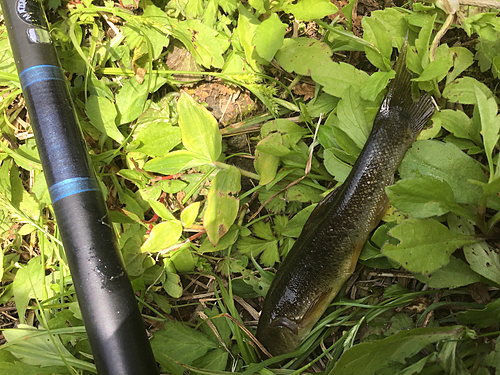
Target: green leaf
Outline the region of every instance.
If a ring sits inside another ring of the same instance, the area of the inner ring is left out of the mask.
[[[205,370],[221,371],[225,370],[227,364],[229,353],[225,350],[217,348],[209,352],[203,356],[195,360],[192,365],[205,371],[202,372],[191,371],[192,374],[206,374]]]
[[[445,226],[437,221],[432,219],[408,219],[390,230],[390,235],[402,241],[397,245],[386,243],[382,249],[382,253],[391,259],[397,262],[410,271],[424,274],[428,274],[440,268],[448,263],[450,255],[458,248],[478,241],[474,237],[455,233],[451,231]]]
[[[116,95],[116,106],[118,110],[118,124],[120,125],[128,123],[138,118],[143,113],[147,97],[147,82],[143,82],[143,84],[139,84],[135,78],[130,78],[123,86]]]
[[[231,166],[228,170],[220,170],[217,174],[212,182],[207,198],[207,204],[205,213],[203,219],[204,226],[211,243],[215,246],[219,240],[230,228],[237,216],[239,205],[239,199],[235,197],[241,188],[241,175],[237,168]]]
[[[495,300],[495,301],[488,303],[484,309],[479,310],[475,309],[471,309],[458,313],[458,321],[464,324],[476,325],[481,328],[486,328],[499,323],[500,321],[500,299]]]
[[[131,144],[139,146],[132,151],[136,152],[141,152],[153,157],[166,155],[169,151],[181,142],[181,131],[179,127],[170,124],[166,122],[154,122],[149,124],[141,130],[137,137]]]
[[[104,97],[99,97],[95,95],[92,95],[87,99],[85,111],[91,122],[97,129],[119,143],[124,142],[124,137],[116,126],[115,121],[117,114],[116,106],[108,99]]]
[[[148,238],[141,247],[140,251],[143,252],[155,253],[165,249],[175,244],[179,239],[182,233],[182,225],[180,221],[176,220],[169,221],[163,222],[154,226],[150,233]]]
[[[344,162],[338,158],[335,154],[335,148],[329,148],[324,151],[324,163],[325,167],[330,174],[335,177],[338,182],[343,183],[350,173],[352,169],[352,166]]]
[[[182,273],[192,272],[195,268],[195,264],[189,242],[173,252],[171,257],[171,261],[175,268],[177,272]],[[168,278],[168,273],[167,276]]]
[[[457,111],[448,109],[444,109],[436,113],[433,117],[433,121],[439,121],[441,126],[457,137],[462,138],[469,139],[473,141],[478,145],[482,145],[482,140],[480,134],[480,129],[476,128],[472,120],[462,111]]]
[[[165,321],[163,329],[155,333],[150,341],[156,360],[171,373],[175,375],[182,375],[185,369],[174,361],[189,365],[195,360],[205,355],[208,351],[217,347],[216,345],[203,334],[176,321]]]
[[[428,275],[415,274],[414,276],[420,281],[427,284],[431,288],[455,288],[481,281],[481,277],[477,273],[473,271],[469,265],[460,259],[452,256],[449,263],[443,267],[435,271]]]
[[[428,345],[438,341],[459,339],[463,335],[464,328],[460,326],[455,326],[451,327],[428,327],[402,331],[384,339],[371,342],[367,342],[356,345],[345,351],[338,361],[333,369],[328,375],[342,375],[346,374],[369,375],[374,374],[392,363],[397,363],[406,364],[406,360],[412,357]]]
[[[393,205],[398,209],[406,213],[410,213],[413,218],[425,218],[433,216],[439,216],[451,211],[463,216],[468,216],[474,219],[476,216],[455,203],[453,191],[448,183],[430,176],[420,176],[422,177],[404,179],[399,181],[395,184],[386,188],[387,194]]]
[[[222,137],[218,128],[217,122],[207,109],[200,105],[189,95],[183,92],[178,101],[179,124],[182,134],[182,141],[187,150],[202,156],[212,161],[216,161],[220,155],[222,144]]]
[[[222,55],[224,52],[224,47],[221,40],[218,37],[219,32],[204,24],[200,20],[194,19],[178,22],[179,28],[188,36],[190,43],[184,43],[193,56],[196,61],[207,68],[213,67],[220,68],[224,65],[224,60]]]
[[[389,80],[393,79],[396,74],[394,70],[391,70],[387,72],[376,72],[371,75],[361,90],[361,96],[364,100],[371,101],[375,101],[378,95],[387,87]]]
[[[182,295],[183,289],[181,281],[176,269],[171,259],[166,257],[164,260],[164,267],[166,271],[166,280],[162,284],[164,289],[171,297],[176,298],[180,298]]]
[[[476,88],[483,92],[487,98],[492,98],[492,93],[488,87],[482,83],[473,78],[469,77],[463,77],[455,80],[449,83],[445,88],[443,92],[443,96],[448,99],[452,102],[458,102],[464,104],[476,104]]]
[[[225,235],[221,237],[219,241],[216,246],[212,245],[207,237],[198,250],[200,253],[221,251],[227,249],[235,243],[238,238],[240,232],[239,228],[234,224]]]
[[[276,13],[272,13],[270,17],[262,22],[256,29],[252,41],[258,54],[267,61],[271,61],[278,50],[283,45],[284,37],[286,33],[286,25],[282,23]]]
[[[260,21],[241,4],[238,7],[239,13],[237,31],[239,41],[245,53],[246,61],[255,71],[260,71],[260,64],[268,62],[259,57],[253,43],[253,39],[257,28],[260,25]]]
[[[265,185],[272,181],[276,176],[280,160],[279,156],[272,155],[268,153],[260,151],[256,148],[256,154],[255,158],[254,167],[256,171],[260,176],[259,185]]]
[[[197,217],[201,203],[202,202],[195,202],[186,207],[181,213],[181,214],[180,218],[184,228],[188,228],[193,224]]]
[[[301,38],[288,38],[284,40],[283,45],[278,51],[275,56],[276,59],[283,68],[284,69],[289,72],[295,72],[302,75],[310,75],[314,71],[321,70],[323,65],[328,65],[331,61],[330,57],[332,53],[328,45],[319,41],[313,39],[299,37]]]
[[[363,17],[362,22],[362,26],[364,31],[363,35],[363,39],[371,43],[376,48],[365,47],[366,56],[372,64],[383,71],[389,72],[392,69],[390,60],[392,52],[392,42],[391,37],[381,22],[374,18],[368,17]]]
[[[302,0],[295,4],[285,3],[283,10],[291,13],[298,19],[304,21],[309,21],[313,19],[321,19],[326,16],[334,14],[338,12],[338,8],[328,0]]]
[[[178,173],[184,170],[211,163],[213,161],[197,153],[184,150],[179,150],[169,153],[163,157],[159,157],[149,160],[144,166],[144,170],[151,172],[160,173],[166,175],[170,175]]]
[[[336,97],[343,97],[345,90],[351,86],[356,89],[361,89],[366,82],[369,76],[364,71],[358,70],[351,65],[344,63],[337,63],[330,60],[330,61],[324,63],[321,67],[317,67],[311,71],[311,76],[314,81],[322,85],[325,92]]]
[[[25,311],[31,298],[35,298],[42,299],[44,295],[43,293],[44,287],[44,278],[43,267],[40,256],[38,256],[30,259],[27,265],[19,269],[16,274],[13,284],[14,295],[14,299],[18,313],[19,319],[22,324],[25,322]]]
[[[58,336],[54,335],[50,339],[48,331],[45,335],[38,335],[38,333],[43,333],[44,329],[37,329],[31,326],[20,323],[16,329],[6,329],[2,332],[6,339],[10,343],[7,350],[24,363],[37,366],[62,366],[66,365],[61,356],[62,355],[67,364],[93,372],[95,372],[95,366],[82,360],[77,360],[65,347]]]
[[[159,216],[164,220],[176,220],[175,216],[170,212],[164,204],[156,200],[148,200],[148,202],[155,213]]]
[[[451,186],[457,203],[468,204],[476,204],[483,193],[481,187],[467,181],[474,180],[482,182],[487,182],[486,178],[480,165],[477,161],[464,153],[455,145],[432,140],[416,141],[407,153],[400,166],[399,171],[402,178],[405,179],[422,175],[427,175],[446,182]]]
[[[344,92],[344,96],[337,106],[337,114],[339,122],[334,128],[334,133],[337,136],[339,130],[348,136],[355,144],[360,151],[364,146],[371,130],[371,125],[366,121],[364,111],[364,106],[358,91],[350,87]],[[342,147],[351,154],[352,150],[347,149],[341,144]]]
[[[451,82],[456,78],[470,66],[474,63],[474,54],[470,51],[464,47],[452,47],[448,50],[453,53],[454,59],[454,67],[452,71],[448,74],[447,78],[447,82]]]
[[[418,78],[411,79],[412,81],[419,82],[431,81],[431,80],[443,77],[446,75],[452,66],[451,58],[441,58],[430,62],[427,66],[422,72]]]
[[[497,116],[498,108],[495,98],[487,98],[485,94],[477,87],[475,87],[476,105],[480,118],[483,140],[490,171],[490,182],[494,177],[495,166],[493,160],[493,152],[498,142],[500,135],[500,117],[498,114]]]
[[[470,265],[471,269],[500,286],[500,255],[498,252],[485,242],[479,242],[471,245],[464,246],[464,254],[467,261]]]

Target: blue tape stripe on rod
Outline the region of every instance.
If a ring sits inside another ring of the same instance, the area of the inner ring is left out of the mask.
[[[100,191],[99,184],[97,180],[93,178],[85,177],[76,177],[63,180],[53,185],[49,188],[49,192],[53,204],[57,201],[72,195],[84,192],[93,191]]]
[[[59,80],[65,82],[65,77],[61,68],[57,66],[51,65],[37,65],[26,69],[19,74],[20,81],[22,89],[24,90],[32,84],[38,82],[53,80]]]

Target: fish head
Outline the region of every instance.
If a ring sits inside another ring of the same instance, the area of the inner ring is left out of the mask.
[[[301,339],[299,336],[299,327],[297,323],[285,317],[279,317],[271,322],[266,328],[261,330],[258,335],[259,340],[263,343],[273,356],[289,353],[297,349],[300,343]]]
[[[331,300],[331,291],[321,293],[312,301],[308,304],[302,305],[302,308],[289,313],[287,316],[277,316],[269,321],[269,324],[260,326],[257,333],[257,337],[269,351],[274,356],[291,352],[297,349],[302,341],[310,332],[314,325],[319,319],[325,310]]]

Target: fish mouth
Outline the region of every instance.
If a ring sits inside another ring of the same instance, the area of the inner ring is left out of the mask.
[[[274,320],[265,328],[258,332],[257,337],[273,356],[289,353],[297,349],[300,343],[299,332],[300,328],[297,323],[285,317],[281,317]]]

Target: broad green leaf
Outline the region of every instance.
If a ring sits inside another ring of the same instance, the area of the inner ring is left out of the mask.
[[[216,246],[212,245],[208,237],[203,241],[202,245],[198,248],[198,252],[202,253],[209,252],[213,252],[225,250],[234,244],[238,238],[240,232],[239,228],[234,224],[225,235],[221,237],[219,241]]]
[[[335,154],[334,148],[329,148],[324,150],[324,163],[325,167],[330,174],[335,177],[338,182],[343,183],[350,173],[352,169],[352,166],[344,162],[338,158]]]
[[[153,53],[152,59],[154,60],[158,59],[164,47],[168,47],[170,40],[169,34],[171,29],[169,18],[165,12],[151,3],[149,3],[145,8],[142,18],[152,20],[149,22],[144,22],[140,28],[140,33],[145,37],[149,39]]]
[[[286,25],[282,23],[276,13],[272,13],[270,17],[262,22],[256,29],[252,41],[258,54],[267,61],[271,61],[278,50],[283,45],[284,37],[286,33]]]
[[[175,267],[176,271],[180,273],[191,272],[195,269],[195,264],[191,250],[190,243],[184,245],[180,248],[174,251],[171,257],[171,261]]]
[[[391,37],[381,22],[374,18],[370,17],[363,17],[362,21],[363,31],[363,39],[371,43],[376,49],[368,47],[365,47],[366,56],[372,64],[383,71],[387,72],[391,70],[391,64],[390,60],[392,52],[392,42]]]
[[[397,262],[410,271],[425,274],[429,274],[447,264],[448,264],[450,255],[458,248],[473,243],[477,241],[474,237],[455,233],[451,231],[445,226],[437,221],[432,219],[408,219],[390,230],[390,235],[400,240],[399,245],[394,245],[390,243],[386,243],[382,249],[382,253],[391,259]]]
[[[227,364],[229,353],[225,350],[218,348],[211,351],[199,358],[194,361],[192,366],[203,370],[201,372],[191,371],[192,374],[206,374],[205,370],[221,371],[225,370]]]
[[[260,21],[241,4],[239,6],[239,13],[237,31],[239,41],[245,53],[246,61],[255,71],[260,71],[260,64],[268,62],[259,56],[253,43],[253,39],[257,28],[260,24]]]
[[[44,274],[43,272],[44,268],[41,262],[40,256],[38,256],[30,259],[27,265],[19,269],[16,274],[13,284],[14,295],[14,299],[20,322],[25,323],[25,311],[31,298],[37,298],[41,300],[44,296],[43,292],[44,288]]]
[[[358,91],[351,87],[344,92],[344,96],[337,106],[337,114],[339,122],[334,128],[334,133],[337,136],[339,130],[346,134],[355,144],[360,150],[363,148],[370,133],[371,129],[371,124],[367,123],[364,112],[364,106]],[[343,147],[346,151],[350,151]]]
[[[147,82],[143,82],[143,84],[139,84],[134,78],[130,78],[121,88],[116,96],[116,105],[118,112],[118,124],[120,125],[128,123],[138,118],[143,112],[147,97]]]
[[[389,80],[395,77],[395,70],[391,70],[387,72],[376,72],[371,75],[364,86],[362,87],[361,92],[361,97],[365,100],[370,101],[374,101],[381,92],[387,87]]]
[[[265,185],[272,181],[276,177],[277,171],[279,165],[280,157],[264,152],[262,152],[256,149],[256,155],[254,165],[256,172],[260,175],[259,185]]]
[[[148,202],[153,210],[159,216],[164,220],[176,220],[175,216],[170,212],[164,204],[156,200],[148,200]]]
[[[189,228],[194,222],[195,221],[198,214],[201,203],[202,202],[195,202],[186,207],[181,213],[180,219],[184,227],[185,228]]]
[[[423,69],[425,69],[429,63],[429,50],[430,40],[434,27],[435,20],[437,16],[437,13],[431,16],[427,16],[427,22],[424,22],[424,26],[420,29],[419,35],[415,42],[415,46],[417,50],[420,60],[420,64]]]
[[[427,175],[446,182],[451,186],[457,203],[468,204],[477,204],[478,200],[482,194],[481,187],[469,182],[469,179],[483,182],[487,182],[486,178],[480,165],[477,161],[464,153],[455,145],[432,140],[416,141],[407,153],[400,166],[399,171],[402,178],[405,179],[422,175]]]
[[[432,81],[430,80],[441,78],[445,76],[448,72],[452,66],[451,56],[448,58],[443,58],[437,59],[429,63],[422,72],[418,78],[411,79],[412,81],[419,82]]]
[[[303,209],[295,215],[293,217],[287,224],[285,228],[282,232],[281,235],[289,237],[293,237],[295,238],[299,237],[299,236],[302,231],[304,225],[312,212],[316,206],[316,204],[312,204]]]
[[[284,40],[283,45],[278,51],[275,56],[276,59],[285,70],[289,72],[294,72],[303,75],[311,75],[312,72],[320,70],[324,66],[328,65],[331,61],[330,57],[332,53],[328,45],[319,41],[313,39],[300,37],[301,38],[288,38]]]
[[[469,139],[473,141],[478,145],[482,145],[482,140],[480,134],[480,129],[476,128],[472,120],[462,111],[458,111],[446,109],[436,112],[433,117],[433,121],[439,121],[442,128],[446,129],[457,137]]]
[[[207,68],[213,67],[220,68],[224,65],[224,60],[222,55],[225,49],[220,38],[218,38],[218,32],[210,27],[204,24],[200,20],[192,19],[191,20],[181,21],[177,25],[186,33],[188,33],[190,43],[184,43],[193,56],[196,61]]]
[[[179,127],[170,125],[169,123],[163,122],[154,122],[149,124],[141,130],[137,137],[131,144],[139,146],[132,151],[144,153],[152,157],[165,155],[173,148],[181,142],[181,131]]]
[[[338,8],[328,0],[302,0],[296,3],[298,4],[285,3],[284,11],[292,13],[297,19],[304,21],[309,21],[313,19],[321,19],[326,16],[334,14],[338,12]]]
[[[497,116],[498,108],[495,98],[487,98],[485,94],[477,87],[475,87],[476,105],[480,118],[483,140],[490,171],[490,182],[494,177],[495,166],[493,160],[493,151],[498,142],[500,135],[500,117],[498,114]]]
[[[195,360],[205,355],[208,351],[218,346],[210,340],[203,334],[179,322],[173,321],[166,321],[162,330],[156,332],[150,342],[156,359],[164,367],[170,372],[175,375],[182,375],[185,369],[175,361],[189,365]]]
[[[395,184],[386,188],[387,194],[393,205],[398,209],[409,214],[415,218],[425,218],[433,216],[439,216],[451,211],[463,216],[474,218],[476,216],[455,203],[453,191],[448,183],[430,176],[425,175],[417,178],[411,178],[400,180]]]
[[[464,328],[460,326],[454,326],[452,327],[428,327],[402,331],[384,339],[371,342],[367,342],[356,345],[345,351],[338,361],[333,369],[328,375],[343,375],[347,374],[370,375],[377,373],[377,370],[383,369],[391,363],[397,363],[406,364],[406,360],[412,357],[428,345],[441,340],[455,340],[460,338],[463,334]]]
[[[153,253],[158,252],[167,248],[175,244],[179,239],[182,233],[182,226],[181,222],[176,220],[169,221],[163,222],[154,226],[150,233],[148,238],[141,247],[141,252],[146,252]]]
[[[336,97],[343,97],[344,92],[347,88],[352,86],[356,89],[361,89],[366,82],[369,76],[364,71],[358,70],[351,65],[344,63],[337,63],[332,61],[328,61],[322,66],[312,70],[311,76],[314,81],[322,85],[325,92]]]
[[[228,170],[220,170],[217,174],[212,182],[207,198],[207,204],[203,219],[204,226],[211,243],[215,246],[219,240],[230,228],[237,216],[239,205],[239,199],[235,197],[241,188],[241,175],[237,168],[231,166]]]
[[[463,250],[466,260],[474,271],[495,283],[496,285],[500,285],[500,255],[498,252],[485,242],[479,242],[477,243],[465,246]]]
[[[200,155],[212,161],[216,161],[220,155],[222,144],[222,137],[218,128],[217,122],[207,109],[200,105],[190,96],[183,92],[178,101],[179,124],[182,134],[182,141],[187,150]]]
[[[487,304],[484,309],[479,310],[475,309],[471,309],[458,313],[458,321],[464,324],[476,325],[481,328],[486,328],[499,323],[500,321],[500,299],[496,299],[496,300]]]
[[[399,50],[402,46],[408,29],[407,23],[404,18],[404,13],[397,8],[392,8],[390,7],[383,10],[379,10],[371,12],[371,18],[375,19],[382,23],[382,24],[388,32],[393,42],[393,47],[397,47]]]
[[[97,129],[119,143],[123,143],[124,137],[115,124],[117,113],[115,105],[108,99],[104,97],[99,97],[95,95],[92,95],[87,99],[85,111],[91,122]]]
[[[38,366],[62,366],[66,365],[61,356],[62,355],[67,364],[93,372],[95,372],[94,365],[84,361],[76,359],[65,347],[58,336],[54,335],[50,339],[48,331],[44,336],[33,335],[44,331],[25,324],[21,324],[15,329],[6,329],[2,332],[9,344],[8,351],[21,361],[26,364]]]
[[[288,155],[291,151],[289,148],[290,144],[282,134],[275,132],[277,133],[272,133],[267,136],[258,143],[256,147],[258,151],[266,153],[270,155],[273,155],[278,157]]]
[[[170,175],[178,173],[184,170],[206,164],[210,164],[212,160],[204,156],[197,153],[184,150],[180,150],[168,153],[165,157],[159,157],[152,159],[145,164],[144,170],[151,172],[160,173],[166,175]]]
[[[180,277],[177,272],[171,258],[164,258],[164,268],[166,272],[166,279],[161,283],[164,289],[171,297],[176,298],[180,298],[182,295],[183,289]]]
[[[435,271],[428,275],[415,274],[414,276],[420,281],[427,284],[431,288],[455,288],[481,281],[481,277],[477,273],[473,271],[469,265],[460,259],[452,256],[449,263],[443,267]]]
[[[464,47],[451,47],[449,52],[453,53],[454,58],[453,69],[447,76],[447,82],[451,82],[456,78],[470,66],[474,63],[474,54],[470,51]]]
[[[452,102],[458,102],[464,104],[476,104],[476,87],[481,91],[482,91],[487,98],[492,98],[492,92],[487,86],[473,78],[469,77],[464,77],[455,80],[447,84],[443,92],[443,96],[448,99]]]

